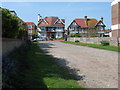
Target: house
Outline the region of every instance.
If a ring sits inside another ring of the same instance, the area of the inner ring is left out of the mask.
[[[112,23],[111,27],[112,31],[112,37],[120,37],[120,0],[115,0],[111,3],[112,9]]]
[[[19,26],[21,26],[25,28],[27,31],[27,27],[26,24],[22,19],[18,17],[16,12],[14,11],[10,11],[11,14],[16,16],[19,21]]]
[[[99,35],[101,37],[105,36],[104,35],[104,31],[106,26],[105,25],[103,22],[103,18],[102,16],[101,20],[97,21],[99,20],[87,18],[87,16],[83,17],[85,18],[80,18],[74,19],[70,25],[69,25],[67,29],[68,29],[68,34],[72,34],[70,33],[74,34],[78,33],[83,37],[89,37],[95,35]]]
[[[36,35],[36,29],[37,29],[36,25],[32,22],[25,22],[27,26],[28,35],[28,39],[31,40],[34,38],[32,37],[35,33]]]
[[[9,12],[13,15],[15,15],[19,22],[19,26],[24,28],[27,34],[27,25],[26,24],[22,19],[18,17],[16,12],[15,11],[11,11]],[[25,40],[29,39],[27,37],[27,35],[21,38],[24,40]]]
[[[41,37],[50,39],[51,38],[55,38],[53,39],[59,38],[63,38],[64,34],[65,24],[65,19],[61,19],[58,17],[51,17],[53,16],[49,17],[42,18],[42,15],[41,17],[39,13],[38,18],[38,30],[40,34]]]

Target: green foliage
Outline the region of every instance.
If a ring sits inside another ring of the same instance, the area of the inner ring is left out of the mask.
[[[24,27],[19,25],[20,22],[16,16],[11,14],[9,10],[7,9],[0,8],[0,12],[2,12],[2,37],[11,38],[20,38],[21,39],[23,37],[27,36],[27,32]]]
[[[72,33],[67,36],[69,37],[74,37],[74,33],[73,35]]]
[[[55,39],[53,38],[48,39],[52,41]]]
[[[102,44],[100,45],[104,46],[108,46],[109,45],[109,41],[104,40],[99,42]]]
[[[2,10],[2,37],[10,38],[14,38],[17,37],[17,36],[19,29],[19,25],[18,27],[19,22],[16,16],[12,15],[9,10],[1,8],[0,9],[0,13]]]
[[[82,36],[78,33],[77,33],[73,36],[77,37],[81,37]]]
[[[96,35],[91,35],[91,37],[99,37],[99,35],[98,35],[94,34]]]
[[[3,70],[2,76],[3,74],[2,81],[3,81],[2,84],[3,89],[6,88],[13,88],[18,89],[16,88],[21,88],[25,87],[25,73],[24,75],[25,70],[29,69],[29,64],[27,63],[27,59],[26,54],[30,48],[30,45],[25,45],[21,46],[22,47],[16,49],[7,56],[7,59],[6,57],[2,59],[2,72]]]
[[[75,42],[81,42],[79,40],[75,40]]]
[[[31,48],[27,54],[27,56],[29,56],[28,62],[31,67],[26,72],[26,83],[25,81],[26,87],[33,88],[80,88],[82,87],[78,85],[75,79],[75,76],[70,73],[66,68],[59,66],[59,64],[55,62],[56,58],[49,56],[51,55],[46,55],[46,53],[44,53],[35,43]]]
[[[21,88],[81,88],[80,84],[79,86],[78,84],[75,79],[76,79],[74,75],[67,70],[66,68],[62,67],[57,63],[55,62],[56,58],[49,56],[51,55],[46,55],[37,45],[37,44],[33,43],[35,44],[33,44],[29,46],[20,47],[20,49],[10,54],[10,57],[12,57],[16,63],[15,64],[14,68],[9,70],[10,73],[4,73],[3,76],[3,88],[16,88],[14,89]]]
[[[17,37],[20,38],[25,37],[23,36],[27,36],[27,32],[24,27],[20,26],[19,29]]]
[[[36,33],[32,35],[32,39],[38,38],[38,33],[36,31]]]

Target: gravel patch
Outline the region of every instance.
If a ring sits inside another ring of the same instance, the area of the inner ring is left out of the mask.
[[[78,82],[88,88],[118,88],[118,53],[116,52],[104,50],[97,49],[88,47],[80,46],[69,44],[62,43],[55,41],[40,41],[39,45],[41,49],[43,49],[47,54],[52,55],[57,58],[58,58],[57,60],[61,65],[66,67],[73,72],[74,72],[74,70],[78,77]]]

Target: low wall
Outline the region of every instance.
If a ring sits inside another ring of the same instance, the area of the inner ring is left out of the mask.
[[[120,38],[112,37],[98,37],[90,38],[82,37],[78,38],[74,37],[75,38],[68,38],[68,41],[72,41],[79,40],[80,42],[87,43],[100,44],[100,41],[105,40],[109,41],[110,43],[111,44],[109,45],[118,46],[118,43],[120,43]]]
[[[2,38],[2,56],[6,56],[7,55],[16,48],[20,47],[22,44],[25,44],[25,41],[17,39],[12,39],[6,38]]]

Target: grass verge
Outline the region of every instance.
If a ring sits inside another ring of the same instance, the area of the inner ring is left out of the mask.
[[[120,52],[120,47],[114,46],[104,46],[96,44],[84,43],[75,42],[71,41],[61,41],[59,42],[65,43],[77,45],[81,46],[85,46],[94,48],[108,50],[113,51]]]
[[[15,67],[13,68],[17,68],[17,71],[14,70],[14,69],[9,72],[16,72],[10,74],[9,80],[7,80],[7,83],[5,82],[9,87],[19,88],[23,87],[21,88],[78,88],[83,90],[83,89],[76,81],[75,76],[74,76],[66,69],[60,66],[55,62],[55,58],[54,58],[51,56],[47,55],[41,50],[39,48],[36,44],[37,43],[35,43],[30,46],[25,48],[27,48],[24,52],[23,48],[20,53],[18,50],[12,53],[12,55],[9,55],[15,60],[13,61],[17,61]],[[12,84],[8,84],[8,82],[12,82]],[[6,75],[8,75],[7,73]]]
[[[51,57],[53,56],[46,55],[43,51],[39,49],[39,47],[35,44],[33,45],[32,45],[30,50],[29,51],[27,55],[28,56],[29,64],[31,67],[30,69],[26,71],[26,79],[27,81],[26,86],[32,88],[80,88],[82,87],[78,85],[73,75],[70,74],[70,72],[68,72],[68,70],[64,68],[59,66],[55,61],[55,58]]]

